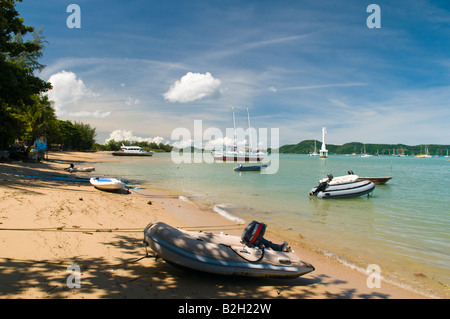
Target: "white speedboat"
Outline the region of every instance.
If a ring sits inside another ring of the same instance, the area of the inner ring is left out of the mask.
[[[126,186],[126,184],[119,180],[115,178],[105,178],[93,177],[91,178],[90,179],[90,183],[96,188],[101,190],[112,191],[121,189],[121,188]]]
[[[122,145],[120,151],[116,151],[112,153],[112,155],[119,156],[152,156],[154,152],[150,151],[144,151],[141,147],[137,146],[128,146]]]

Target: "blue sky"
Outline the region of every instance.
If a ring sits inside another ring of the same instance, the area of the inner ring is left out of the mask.
[[[193,130],[194,120],[203,120],[203,128],[216,127],[224,130],[233,126],[231,108],[235,105],[237,126],[247,127],[246,107],[249,107],[252,127],[280,128],[280,145],[296,143],[306,139],[321,139],[322,125],[327,127],[327,142],[335,144],[357,141],[365,143],[450,144],[450,2],[434,0],[341,0],[252,1],[224,0],[157,1],[133,0],[129,1],[109,0],[25,0],[16,6],[26,25],[42,28],[48,43],[41,62],[47,66],[38,76],[53,83],[54,89],[49,95],[55,102],[58,117],[88,123],[97,128],[97,141],[101,143],[110,137],[130,136],[169,141],[172,131],[180,126]],[[65,10],[72,3],[79,5],[81,12],[81,28],[68,28],[66,21],[71,14]],[[377,4],[380,8],[381,28],[368,28],[366,21],[372,12],[365,12],[369,4]]]

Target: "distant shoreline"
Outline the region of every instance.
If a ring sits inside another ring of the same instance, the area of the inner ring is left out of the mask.
[[[428,154],[434,156],[446,156],[450,145],[432,144],[421,144],[413,146],[404,144],[378,144],[372,143],[350,142],[342,145],[326,144],[326,149],[328,150],[328,154],[336,154],[340,155],[351,154],[360,154],[365,153],[375,155],[375,154],[382,155],[410,155],[425,154],[428,149]],[[296,144],[287,144],[282,146],[277,150],[281,154],[308,154],[312,152],[321,148],[322,142],[315,140],[304,140]]]

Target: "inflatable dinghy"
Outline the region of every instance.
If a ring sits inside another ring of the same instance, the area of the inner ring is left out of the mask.
[[[350,183],[346,184],[330,185],[326,185],[324,188],[320,185],[312,189],[309,193],[310,196],[315,195],[319,198],[337,198],[356,197],[368,194],[374,191],[375,185],[372,181],[360,181],[358,182]],[[318,189],[322,187],[323,189]]]
[[[277,251],[267,248],[248,247],[241,243],[241,238],[236,236],[180,230],[161,222],[152,222],[144,230],[144,243],[154,252],[169,264],[189,269],[223,275],[233,275],[257,277],[276,277],[295,278],[313,271],[314,267],[308,263],[304,262],[291,251]]]

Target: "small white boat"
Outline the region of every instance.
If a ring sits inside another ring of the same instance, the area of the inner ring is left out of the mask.
[[[141,147],[137,146],[126,146],[122,144],[121,149],[120,151],[116,151],[112,153],[112,155],[117,156],[152,156],[154,152],[150,151],[144,151]]]
[[[95,168],[93,167],[68,167],[70,168],[66,168],[65,170],[71,173],[76,172],[90,172],[95,171]]]
[[[93,177],[91,178],[90,179],[90,183],[96,188],[102,190],[112,191],[120,189],[126,186],[123,182],[115,178],[105,178]]]
[[[241,243],[241,238],[236,236],[180,230],[161,222],[152,222],[144,230],[144,242],[154,252],[169,264],[193,270],[223,275],[235,275],[257,277],[277,277],[296,278],[314,270],[313,266],[303,261],[291,251],[276,251],[269,248],[251,248]]]

